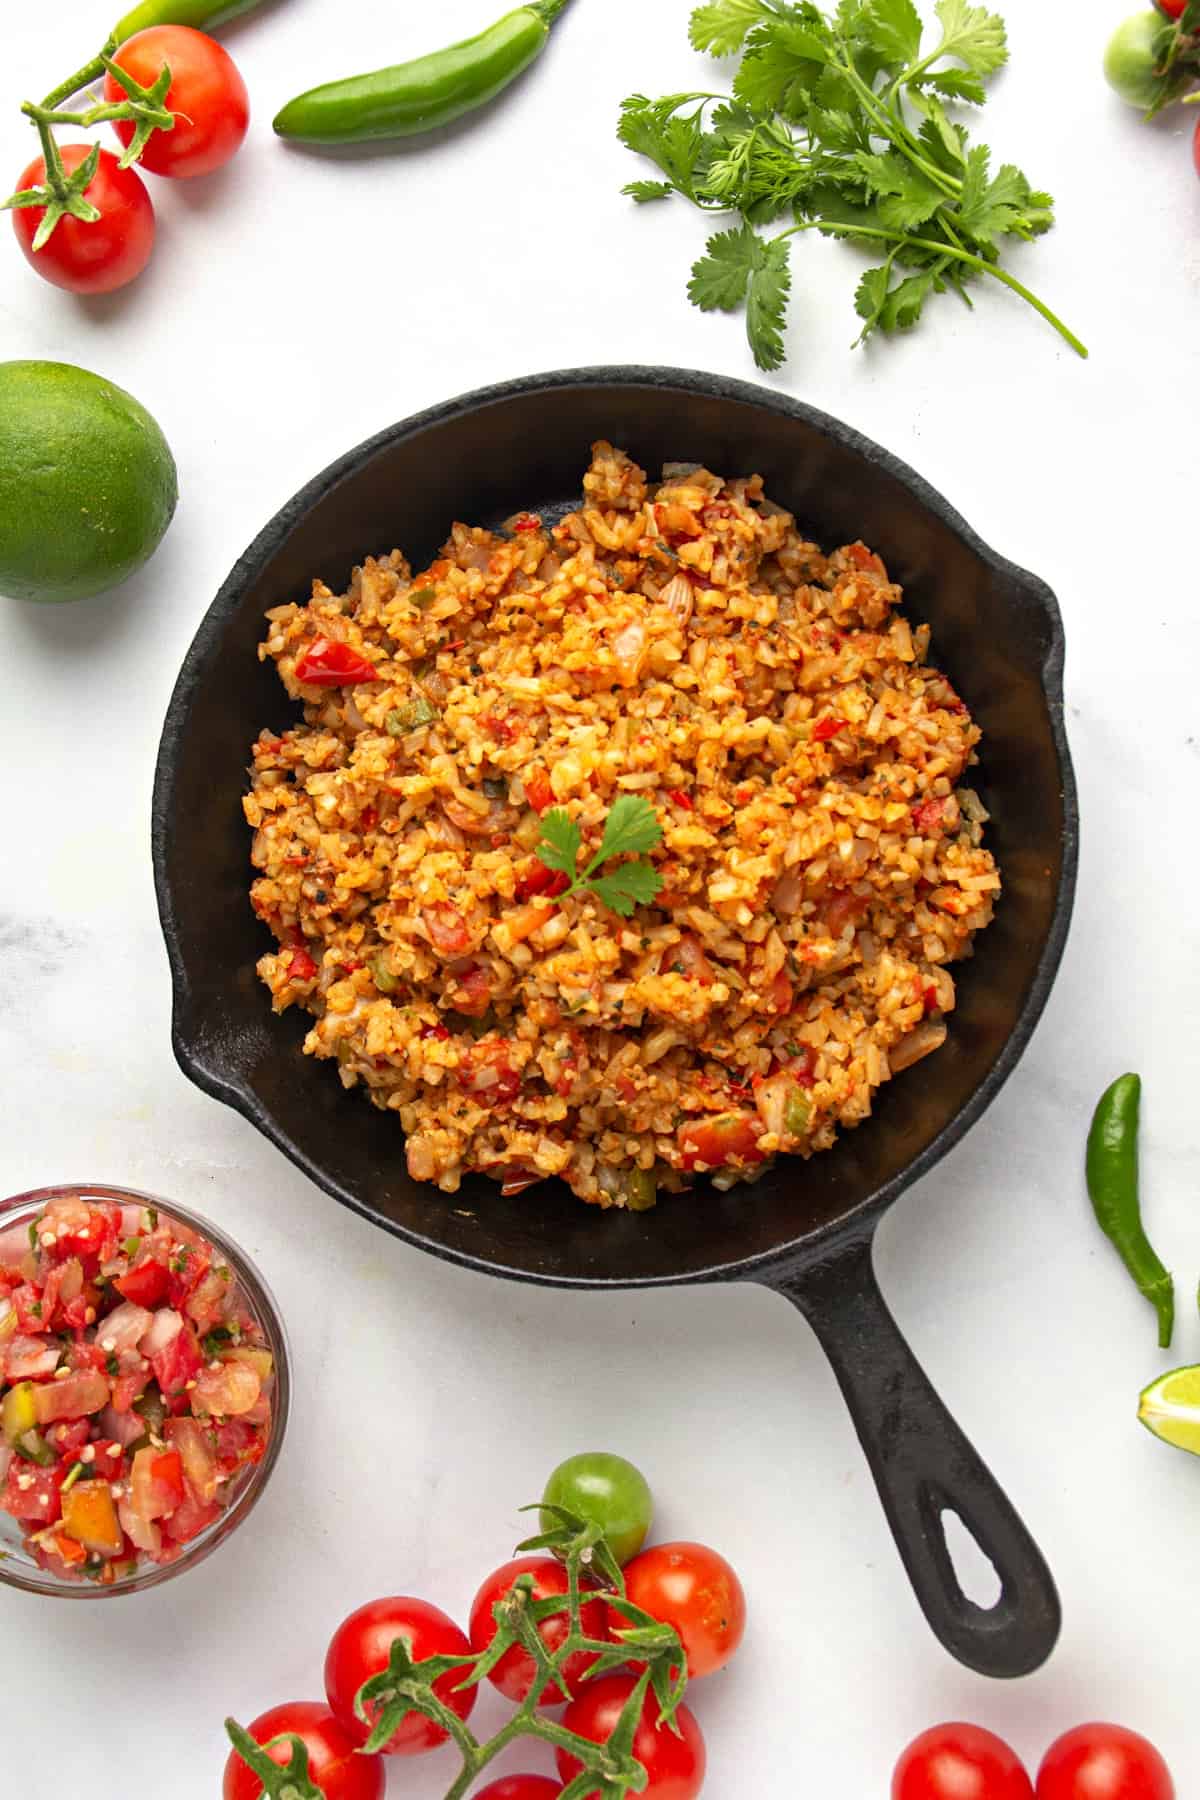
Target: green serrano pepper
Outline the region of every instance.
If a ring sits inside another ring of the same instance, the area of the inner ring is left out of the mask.
[[[274,130],[285,138],[320,144],[347,144],[414,135],[440,127],[490,101],[536,60],[546,46],[551,26],[568,0],[530,0],[481,33],[441,51],[365,75],[331,82],[307,91],[286,104],[274,119]]]
[[[159,25],[182,25],[208,32],[215,27],[260,5],[263,0],[142,0],[127,12],[113,28],[113,34],[119,45],[140,30]]]
[[[1174,1283],[1147,1238],[1140,1214],[1138,1179],[1138,1134],[1141,1088],[1140,1075],[1130,1073],[1120,1077],[1110,1085],[1098,1102],[1087,1139],[1086,1170],[1088,1191],[1097,1220],[1121,1256],[1137,1286],[1154,1307],[1159,1318],[1159,1345],[1165,1349],[1171,1343],[1174,1320]]]

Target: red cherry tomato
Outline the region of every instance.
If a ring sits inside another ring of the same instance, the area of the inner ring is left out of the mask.
[[[313,1702],[288,1703],[265,1712],[248,1727],[249,1736],[262,1746],[280,1734],[293,1733],[300,1737],[308,1750],[310,1776],[327,1800],[384,1800],[385,1770],[381,1756],[363,1756],[326,1706]],[[225,1767],[222,1792],[223,1800],[259,1800],[264,1786],[235,1751],[231,1752]],[[287,1740],[267,1751],[272,1760],[284,1767],[290,1762],[294,1747]]]
[[[327,1652],[324,1675],[327,1699],[336,1719],[357,1745],[364,1744],[370,1730],[354,1713],[354,1699],[363,1682],[387,1668],[391,1646],[397,1637],[404,1637],[416,1662],[434,1655],[471,1655],[471,1646],[463,1633],[443,1611],[421,1600],[407,1597],[388,1597],[360,1607],[338,1626]],[[383,1750],[384,1755],[419,1755],[446,1741],[447,1732],[421,1715],[412,1711],[403,1718]],[[434,1692],[463,1719],[469,1716],[477,1698],[477,1688],[454,1692],[461,1675],[451,1670],[434,1684]]]
[[[658,1701],[648,1692],[633,1744],[633,1755],[647,1769],[648,1783],[643,1792],[652,1800],[694,1800],[702,1788],[706,1766],[705,1742],[692,1712],[683,1704],[676,1715],[681,1736],[658,1724]],[[600,1744],[607,1743],[636,1684],[635,1678],[616,1674],[586,1684],[580,1696],[567,1709],[561,1721],[566,1729]],[[557,1767],[565,1784],[582,1770],[578,1761],[562,1750],[556,1750]]]
[[[1046,1753],[1037,1777],[1036,1800],[1175,1800],[1176,1788],[1161,1754],[1143,1737],[1118,1725],[1090,1722],[1060,1737]]]
[[[1177,20],[1181,18],[1186,7],[1188,0],[1154,0],[1159,9],[1168,19]]]
[[[32,242],[44,216],[44,207],[25,207],[12,210],[13,227],[22,250],[35,271],[50,283],[81,295],[110,292],[132,281],[146,265],[153,247],[155,232],[154,210],[147,188],[133,169],[121,170],[115,155],[102,149],[95,174],[85,191],[85,198],[100,210],[100,219],[88,222],[69,215],[62,217],[47,242],[35,253]],[[90,144],[63,145],[60,152],[64,172],[73,173],[90,153]],[[44,186],[46,173],[44,159],[38,158],[27,167],[17,185],[20,190]]]
[[[927,1730],[909,1745],[898,1762],[892,1779],[891,1800],[1033,1800],[1033,1786],[1025,1769],[1010,1746],[990,1732],[970,1724],[946,1723]]]
[[[557,1800],[562,1791],[561,1783],[548,1777],[537,1775],[520,1774],[501,1778],[473,1796],[473,1800]]]
[[[685,1650],[689,1677],[696,1678],[710,1674],[724,1666],[738,1649],[745,1631],[746,1609],[744,1590],[734,1570],[717,1552],[697,1543],[681,1542],[653,1546],[637,1555],[625,1568],[626,1593],[631,1602],[678,1631]],[[613,1609],[608,1620],[613,1633],[629,1623]]]
[[[177,116],[171,130],[153,132],[141,154],[141,165],[154,173],[180,179],[209,174],[230,160],[242,143],[249,125],[249,101],[244,81],[228,52],[210,36],[186,26],[162,25],[140,30],[119,47],[113,61],[144,87],[151,88],[166,64],[171,70],[171,82],[164,105]],[[110,72],[105,78],[104,91],[106,102],[119,102],[128,97]],[[127,147],[135,131],[133,120],[114,121],[114,130]]]
[[[565,1567],[552,1557],[524,1556],[506,1563],[483,1582],[472,1605],[469,1626],[471,1648],[479,1655],[493,1642],[497,1629],[492,1609],[509,1593],[520,1574],[532,1574],[534,1600],[567,1594],[568,1584]],[[524,1700],[533,1686],[536,1668],[533,1658],[517,1645],[507,1651],[488,1678],[508,1698],[517,1703]],[[586,1601],[581,1608],[582,1627],[590,1638],[608,1640],[607,1610],[602,1601]],[[555,1653],[568,1634],[569,1624],[566,1612],[546,1619],[538,1628],[549,1653]],[[572,1699],[596,1657],[582,1652],[570,1658],[564,1671]],[[539,1698],[539,1706],[562,1704],[565,1699],[556,1687],[548,1683]]]

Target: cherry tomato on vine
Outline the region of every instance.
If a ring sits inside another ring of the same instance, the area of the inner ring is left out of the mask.
[[[657,1619],[676,1628],[685,1649],[689,1677],[707,1676],[723,1667],[738,1649],[745,1631],[746,1609],[744,1590],[732,1566],[716,1552],[697,1543],[681,1542],[653,1546],[643,1551],[624,1567],[627,1599]],[[610,1631],[615,1632],[628,1623],[614,1608],[609,1617]]]
[[[935,1726],[914,1740],[903,1753],[893,1774],[891,1800],[1033,1800],[1034,1786],[1015,1752],[999,1737],[974,1725],[954,1722]]]
[[[506,1563],[485,1580],[472,1603],[469,1625],[471,1649],[479,1655],[493,1642],[497,1629],[492,1609],[508,1594],[520,1574],[532,1574],[534,1600],[567,1594],[569,1584],[565,1568],[552,1557],[524,1556]],[[516,1644],[505,1653],[488,1678],[509,1699],[520,1704],[533,1687],[536,1670],[533,1656]],[[592,1599],[581,1606],[582,1627],[589,1638],[608,1640],[607,1609],[602,1601]],[[568,1617],[565,1611],[543,1621],[538,1629],[549,1653],[556,1653],[569,1633]],[[572,1698],[597,1657],[581,1652],[569,1658],[564,1671]],[[555,1685],[546,1684],[538,1705],[564,1704],[564,1697]]]
[[[151,88],[166,63],[172,74],[164,105],[176,115],[174,127],[152,133],[140,158],[141,165],[153,173],[176,178],[190,178],[210,173],[229,161],[241,145],[249,125],[249,102],[245,84],[229,53],[213,39],[191,27],[164,25],[141,30],[123,43],[112,60],[144,87]],[[128,97],[110,72],[104,82],[105,101],[118,103]],[[126,147],[136,130],[132,120],[117,120],[113,128]]]
[[[403,1636],[415,1662],[436,1655],[471,1656],[471,1647],[465,1635],[444,1612],[424,1601],[408,1597],[389,1597],[363,1605],[345,1619],[334,1634],[327,1653],[324,1674],[327,1701],[337,1720],[357,1745],[365,1743],[371,1731],[354,1713],[355,1696],[364,1682],[387,1668],[392,1642]],[[382,1751],[386,1755],[418,1755],[446,1741],[447,1732],[415,1711],[405,1715]],[[454,1692],[461,1675],[451,1670],[433,1684],[438,1697],[464,1720],[470,1715],[478,1696],[478,1688]]]
[[[1114,1724],[1087,1723],[1061,1736],[1048,1751],[1039,1770],[1036,1789],[1037,1800],[1175,1800],[1176,1789],[1162,1756],[1143,1736]]]
[[[694,1800],[702,1789],[706,1767],[706,1748],[700,1728],[686,1704],[677,1709],[678,1737],[667,1726],[658,1726],[658,1702],[650,1691],[633,1742],[633,1755],[647,1769],[648,1781],[644,1793],[652,1800]],[[633,1677],[615,1674],[587,1683],[579,1697],[568,1707],[561,1721],[565,1728],[596,1743],[606,1743],[614,1731],[626,1702],[637,1684]],[[562,1781],[569,1782],[580,1772],[581,1764],[560,1748],[555,1754]]]
[[[147,189],[134,169],[121,170],[115,155],[102,149],[96,172],[85,191],[85,198],[100,211],[100,219],[88,222],[69,215],[62,216],[44,247],[34,252],[33,241],[46,211],[41,206],[16,208],[12,212],[13,227],[22,250],[34,270],[50,283],[80,295],[109,292],[131,282],[148,263],[155,237],[155,212]],[[60,147],[63,169],[69,176],[85,161],[92,147],[86,143]],[[26,168],[18,183],[18,190],[44,186],[46,163],[39,157]]]
[[[1172,21],[1176,21],[1181,18],[1186,8],[1188,0],[1155,0],[1155,3],[1163,14]]]
[[[294,1733],[302,1739],[309,1753],[309,1775],[328,1800],[384,1800],[385,1770],[381,1757],[359,1755],[356,1742],[347,1735],[327,1707],[311,1701],[280,1705],[259,1716],[247,1729],[254,1742],[264,1745],[279,1734]],[[224,1800],[260,1800],[263,1784],[234,1750],[225,1765],[222,1793]],[[285,1767],[291,1761],[293,1746],[287,1741],[267,1751],[272,1760]]]
[[[624,1564],[642,1547],[653,1519],[653,1503],[650,1488],[638,1468],[622,1457],[606,1452],[588,1452],[569,1457],[551,1473],[543,1494],[543,1503],[554,1504],[601,1528],[618,1563]],[[551,1530],[558,1522],[550,1512],[541,1514],[542,1531]]]
[[[561,1783],[548,1777],[537,1775],[520,1774],[501,1778],[473,1796],[473,1800],[557,1800],[562,1791]]]

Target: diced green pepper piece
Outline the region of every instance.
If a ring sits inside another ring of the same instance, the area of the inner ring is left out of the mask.
[[[143,1418],[149,1435],[161,1437],[166,1415],[165,1405],[160,1391],[156,1383],[151,1382],[145,1391],[133,1404],[133,1410]]]
[[[784,1121],[785,1129],[790,1136],[797,1137],[806,1135],[812,1119],[812,1102],[804,1091],[798,1088],[790,1088],[784,1104]]]
[[[51,1466],[56,1462],[57,1458],[55,1453],[38,1430],[30,1429],[23,1434],[16,1444],[17,1453],[29,1461],[43,1467]]]
[[[382,953],[372,959],[369,966],[374,984],[380,993],[386,995],[393,993],[399,984],[397,979],[388,966],[386,956]]]
[[[411,590],[407,596],[410,603],[422,612],[436,599],[436,589],[430,586],[427,586]]]
[[[438,710],[423,694],[411,700],[401,707],[390,710],[385,718],[385,728],[391,736],[400,737],[431,723],[439,717]]]
[[[657,1188],[657,1179],[652,1171],[635,1168],[629,1172],[625,1185],[625,1202],[628,1209],[638,1212],[652,1209],[656,1206]]]
[[[12,1446],[18,1445],[23,1436],[36,1428],[37,1420],[34,1384],[25,1380],[12,1387],[4,1397],[0,1411],[0,1426],[6,1443]]]

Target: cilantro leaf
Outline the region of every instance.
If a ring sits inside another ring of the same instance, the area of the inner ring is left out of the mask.
[[[653,102],[643,95],[634,95],[623,101],[617,136],[628,148],[647,157],[659,167],[673,187],[689,197],[694,197],[693,180],[704,137],[702,118],[704,95],[681,93]],[[695,101],[699,103],[693,113],[681,117],[679,109]]]
[[[748,224],[737,229],[719,233],[710,238],[706,247],[706,255],[695,263],[688,291],[693,303],[703,311],[734,311],[746,298],[750,278],[760,251],[761,239]]]
[[[802,26],[782,22],[754,32],[734,83],[734,96],[756,116],[768,117],[775,112],[789,119],[802,120],[831,53],[821,36]]]
[[[880,154],[857,152],[853,160],[872,191],[880,196],[879,215],[880,222],[901,232],[909,232],[928,221],[945,201],[946,193],[906,159],[896,153]]]
[[[1003,165],[993,180],[988,181],[989,153],[986,146],[975,146],[968,152],[956,222],[978,243],[992,249],[998,236],[1013,234],[1027,237],[1047,228],[1046,215],[1051,223],[1053,218],[1051,196],[1032,192],[1023,173],[1012,164]]]
[[[783,332],[791,284],[788,242],[783,238],[761,243],[762,257],[760,264],[751,274],[747,304],[747,333],[756,364],[761,370],[773,370],[782,365],[785,356]]]
[[[977,77],[994,73],[1006,63],[1008,57],[1007,38],[1004,22],[998,15],[969,4],[969,0],[936,0],[935,11],[943,27],[943,38],[937,53],[939,57],[952,56],[961,62]]]
[[[929,71],[918,77],[914,85],[919,88],[927,88],[944,99],[963,101],[980,107],[986,102],[986,92],[982,80],[976,75],[962,69],[949,69],[941,71]]]
[[[747,308],[747,333],[757,365],[765,371],[779,367],[784,359],[783,328],[790,289],[790,271],[787,239],[764,240],[746,223],[739,228],[716,234],[708,242],[706,255],[695,263],[688,292],[694,304],[704,311],[733,311],[745,301]]]
[[[860,342],[877,329],[889,334],[911,328],[919,319],[925,300],[938,281],[933,269],[910,274],[893,284],[892,278],[893,266],[890,261],[885,265],[865,271],[856,293],[856,309],[865,322]]]
[[[753,26],[771,15],[761,0],[710,0],[696,8],[690,20],[689,37],[694,48],[721,57],[733,54],[740,50]]]
[[[543,836],[534,853],[548,868],[568,874],[571,883],[559,898],[589,888],[622,916],[630,916],[635,905],[651,901],[662,886],[660,877],[649,863],[641,860],[620,864],[602,876],[596,870],[617,856],[636,856],[655,847],[662,840],[662,828],[652,805],[641,795],[622,794],[617,798],[607,816],[599,847],[581,872],[577,866],[582,839],[580,829],[564,807],[552,808],[542,819]]]
[[[653,848],[661,842],[663,833],[654,809],[642,795],[621,794],[615,801],[608,814],[599,849],[591,865],[621,854],[640,854]]]
[[[867,0],[858,13],[857,29],[890,65],[906,67],[917,60],[922,36],[922,22],[911,0]]]
[[[620,191],[625,195],[634,199],[639,205],[669,197],[676,191],[673,184],[668,181],[638,180],[628,184]]]
[[[582,843],[581,830],[564,807],[555,807],[546,812],[542,819],[542,839],[534,853],[549,869],[565,873],[574,881],[579,851]]]
[[[588,884],[602,902],[623,917],[630,917],[635,906],[648,904],[656,897],[663,884],[660,876],[649,862],[638,861],[621,865],[606,875],[594,877]]]

